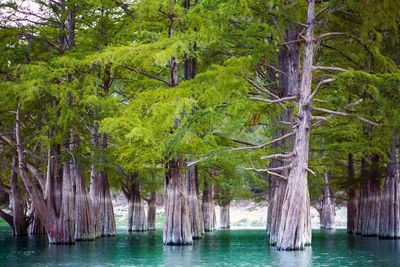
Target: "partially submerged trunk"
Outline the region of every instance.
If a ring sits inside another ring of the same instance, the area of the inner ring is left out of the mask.
[[[174,160],[170,160],[167,164],[166,168],[165,181],[165,221],[163,233],[163,243],[166,245],[187,245],[192,244],[192,239],[189,215],[187,192],[184,185],[183,162],[182,156],[178,154],[178,158]]]
[[[347,204],[347,233],[351,234],[355,234],[356,232],[357,220],[358,201],[357,203],[356,189],[353,183],[347,190],[348,199]],[[354,163],[353,154],[349,154],[348,159],[348,176],[350,180],[354,181],[355,176]]]
[[[95,220],[95,236],[112,236],[116,234],[116,228],[113,208],[110,190],[108,180],[108,176],[106,171],[102,171],[98,173],[96,166],[92,165],[91,169],[91,173],[90,196],[92,201],[94,218]],[[104,165],[105,161],[104,151],[107,147],[107,136],[103,132],[101,140],[101,147],[103,150],[103,157],[102,162]],[[98,139],[97,130],[95,130],[92,139],[95,148],[99,145]]]
[[[379,236],[383,238],[400,238],[400,178],[399,173],[400,169],[399,160],[399,145],[398,138],[399,137],[395,136],[393,144],[391,148],[389,159],[384,187],[382,194],[381,202],[380,217]]]
[[[202,237],[204,232],[204,226],[203,217],[200,200],[199,199],[198,176],[198,171],[196,165],[191,165],[188,169],[186,173],[186,186],[188,197],[189,218],[190,222],[192,235],[193,239],[197,239]]]
[[[32,203],[39,218],[45,227],[48,237],[50,243],[55,244],[71,244],[75,242],[74,193],[72,180],[70,176],[70,167],[71,163],[69,159],[65,159],[63,164],[59,164],[60,160],[60,146],[52,146],[49,151],[46,190],[45,197],[39,188],[37,183],[31,179],[27,172],[28,166],[24,153],[20,132],[20,105],[18,105],[16,116],[16,122],[15,133],[18,156],[18,160],[19,172],[30,197],[31,197]],[[31,165],[30,170],[37,180],[41,180],[43,178],[39,176],[40,172]],[[65,151],[69,151],[69,134],[64,144]]]
[[[46,230],[43,224],[39,218],[33,210],[31,214],[32,218],[32,221],[29,227],[29,234],[32,235],[47,235]]]
[[[26,214],[26,202],[22,199],[21,194],[22,194],[21,189],[18,183],[18,177],[15,171],[11,170],[10,181],[11,192],[10,197],[10,201],[13,220],[13,234],[17,236],[22,236],[28,234],[28,229],[30,222]],[[16,170],[18,167],[18,163],[17,159],[13,156],[12,164]]]
[[[220,228],[223,229],[229,229],[230,227],[230,201],[225,201],[227,202],[223,202],[220,207]]]
[[[335,208],[332,190],[329,185],[329,180],[328,173],[325,173],[324,178],[324,185],[322,201],[321,205],[320,222],[320,228],[325,229],[334,229],[335,227],[334,218],[335,220]]]
[[[298,111],[297,118],[298,119],[295,131],[294,155],[291,162],[291,167],[287,181],[287,185],[283,200],[281,218],[276,243],[278,250],[289,250],[302,249],[306,245],[311,244],[310,196],[309,196],[307,176],[308,172],[309,142],[312,116],[310,99],[312,79],[314,49],[313,45],[314,39],[314,12],[315,4],[314,0],[308,0],[306,37],[304,51],[303,71],[299,93]]]
[[[166,245],[188,245],[192,244],[192,236],[189,216],[189,212],[187,191],[185,187],[184,168],[184,162],[181,153],[178,153],[176,159],[170,159],[166,165],[165,180],[165,222],[163,232],[163,243]],[[176,61],[175,57],[171,57],[169,64],[170,76],[169,86],[174,87],[178,85],[178,64]],[[178,118],[176,118],[174,127],[176,130],[179,126],[180,122]]]
[[[379,158],[375,154],[372,158],[371,166],[369,172],[369,177],[370,177],[368,190],[367,203],[367,217],[365,221],[364,220],[364,225],[362,233],[365,236],[378,236],[379,232],[379,224],[380,206],[381,190],[380,183],[379,162]]]
[[[367,205],[367,200],[369,183],[367,179],[367,174],[368,174],[365,157],[361,159],[360,182],[360,187],[358,197],[357,222],[355,232],[355,234],[361,235],[363,231],[363,225],[364,221],[366,218],[368,206]]]
[[[76,219],[75,226],[75,238],[77,241],[88,240],[92,240],[96,237],[95,234],[95,229],[93,217],[93,213],[92,206],[90,198],[88,191],[86,187],[86,180],[82,171],[76,162],[73,166],[73,174],[75,178],[75,215]]]
[[[128,231],[147,231],[146,219],[143,200],[141,199],[140,194],[138,175],[136,173],[131,175],[131,189],[127,192],[128,202]]]
[[[215,211],[214,192],[214,183],[212,182],[208,182],[205,178],[204,182],[203,193],[202,207],[204,224],[204,231],[209,232],[214,231],[216,228],[216,215]]]
[[[300,82],[300,43],[295,41],[299,39],[299,33],[297,27],[292,25],[285,32],[285,40],[288,44],[281,47],[278,58],[279,60],[279,73],[274,72],[270,74],[272,81],[277,74],[279,78],[279,88],[277,88],[275,93],[279,96],[284,97],[296,96],[298,93]],[[276,245],[281,215],[283,199],[286,189],[287,182],[279,178],[269,175],[269,188],[268,199],[269,197],[267,220],[267,232],[268,232],[271,245]],[[289,124],[293,123],[293,108],[290,107],[284,110],[280,120],[288,123]],[[275,168],[290,164],[289,161],[284,159],[273,159],[270,164],[270,168]],[[278,129],[275,134],[275,138],[286,134],[293,130],[291,127],[287,129],[278,122],[277,127]],[[293,139],[289,139],[273,145],[275,149],[281,146],[293,146]],[[288,170],[283,170],[275,172],[285,177],[288,177]]]
[[[150,196],[147,202],[148,204],[147,220],[147,224],[148,230],[155,230],[156,228],[156,193],[154,189],[150,194]]]

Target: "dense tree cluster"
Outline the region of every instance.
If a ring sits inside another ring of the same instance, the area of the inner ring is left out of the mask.
[[[349,233],[392,238],[400,237],[399,117],[400,81],[399,25],[400,7],[396,0],[381,1],[357,0],[346,1],[284,0],[143,0],[139,1],[101,0],[9,1],[0,3],[0,155],[2,170],[0,177],[1,204],[0,215],[11,227],[15,235],[47,234],[50,243],[72,243],[116,234],[111,189],[123,192],[129,204],[128,225],[130,231],[143,231],[155,229],[157,195],[163,197],[165,212],[163,242],[167,245],[187,245],[216,228],[215,204],[221,206],[221,228],[229,228],[229,205],[234,198],[268,199],[267,229],[271,244],[282,250],[301,249],[311,243],[310,206],[316,207],[321,216],[321,228],[334,228],[335,204],[347,204]]]

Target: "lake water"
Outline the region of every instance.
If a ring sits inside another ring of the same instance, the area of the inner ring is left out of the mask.
[[[208,233],[200,240],[195,240],[193,246],[183,247],[162,246],[162,231],[142,233],[128,233],[121,229],[116,237],[100,238],[93,242],[81,242],[74,245],[48,245],[46,237],[31,237],[13,238],[8,226],[0,226],[0,266],[10,267],[15,266],[107,266],[115,265],[120,266],[264,266],[361,266],[400,266],[400,240],[380,240],[376,238],[367,238],[346,235],[345,230],[337,230],[333,232],[328,232],[317,230],[313,230],[313,246],[303,251],[293,252],[280,252],[270,247],[264,230],[224,230]]]

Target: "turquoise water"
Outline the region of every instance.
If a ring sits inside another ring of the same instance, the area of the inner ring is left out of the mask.
[[[244,230],[218,231],[208,234],[201,240],[196,240],[192,246],[186,247],[166,247],[162,245],[161,231],[142,233],[130,233],[120,230],[116,237],[101,238],[93,242],[81,242],[74,245],[48,245],[46,237],[38,237],[12,238],[9,228],[0,225],[0,266],[109,266],[113,265],[122,266],[259,266],[390,266],[400,266],[400,240],[379,240],[375,238],[367,238],[348,236],[343,229],[333,232],[313,231],[313,246],[299,252],[279,252],[269,246],[264,230]]]

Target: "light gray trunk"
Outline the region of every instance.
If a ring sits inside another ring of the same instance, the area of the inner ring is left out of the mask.
[[[220,228],[223,229],[229,229],[230,227],[230,202],[223,202],[220,208]]]
[[[156,192],[154,191],[153,190],[150,194],[150,196],[148,201],[148,205],[147,222],[148,230],[155,230],[156,228]]]
[[[347,193],[348,197],[347,206],[347,233],[351,234],[355,234],[356,233],[357,221],[358,203],[356,193],[355,185],[353,184],[348,188]],[[349,154],[348,159],[348,176],[350,180],[354,182],[355,175],[354,164],[353,154]]]
[[[189,218],[191,226],[191,230],[193,239],[198,239],[202,237],[204,232],[204,226],[203,217],[200,200],[199,199],[198,176],[198,171],[196,165],[191,165],[188,169],[186,173],[186,187],[188,195]]]
[[[216,215],[215,211],[214,190],[214,184],[213,182],[209,182],[206,180],[204,180],[203,196],[202,207],[204,223],[204,231],[206,232],[210,232],[215,230],[216,228]]]
[[[398,136],[394,136],[394,140],[391,149],[389,157],[389,161],[387,165],[387,170],[386,177],[381,199],[380,219],[379,236],[383,238],[399,238],[400,236],[400,177],[399,173],[400,169],[399,160],[399,145]]]
[[[307,18],[306,41],[304,51],[303,70],[299,94],[298,111],[297,117],[298,121],[295,131],[294,156],[291,162],[292,166],[287,181],[287,185],[283,201],[281,217],[277,239],[277,246],[278,250],[288,250],[303,249],[304,246],[311,243],[310,197],[309,196],[307,176],[308,172],[309,144],[312,117],[311,110],[311,103],[309,103],[309,98],[311,91],[314,50],[313,44],[314,40],[314,16],[315,0],[308,0]]]
[[[324,178],[324,185],[322,201],[321,205],[320,222],[320,228],[325,229],[334,229],[335,227],[335,208],[334,201],[332,193],[332,190],[329,185],[330,181],[329,180],[328,173],[325,173]]]
[[[188,245],[192,244],[192,237],[189,216],[188,200],[187,191],[184,185],[185,184],[183,170],[183,165],[184,163],[181,155],[178,155],[178,159],[168,161],[166,168],[165,181],[165,222],[163,232],[163,243],[166,245]]]
[[[138,177],[135,173],[132,177],[132,182],[128,202],[128,231],[145,231],[147,230],[145,210],[144,209],[144,205],[143,201],[140,196],[140,191]]]
[[[276,90],[276,94],[282,97],[294,96],[298,94],[300,79],[300,47],[299,43],[293,41],[298,40],[299,36],[298,29],[294,27],[285,31],[285,41],[289,44],[282,47],[279,53],[279,89]],[[270,239],[270,244],[276,245],[277,236],[280,222],[283,199],[286,189],[287,182],[270,175],[269,180],[269,198],[267,220],[267,229]],[[289,123],[293,123],[292,114],[294,109],[290,107],[284,111],[281,117],[281,120]],[[270,165],[270,168],[274,168],[283,166],[289,164],[288,160],[280,159],[273,159]],[[278,121],[278,123],[275,138],[286,134],[293,129],[287,129],[283,128]],[[281,146],[293,146],[293,138],[273,145],[275,149]],[[278,174],[288,177],[288,170],[283,170],[281,171],[277,171]],[[274,71],[271,75],[271,81],[277,75]]]

